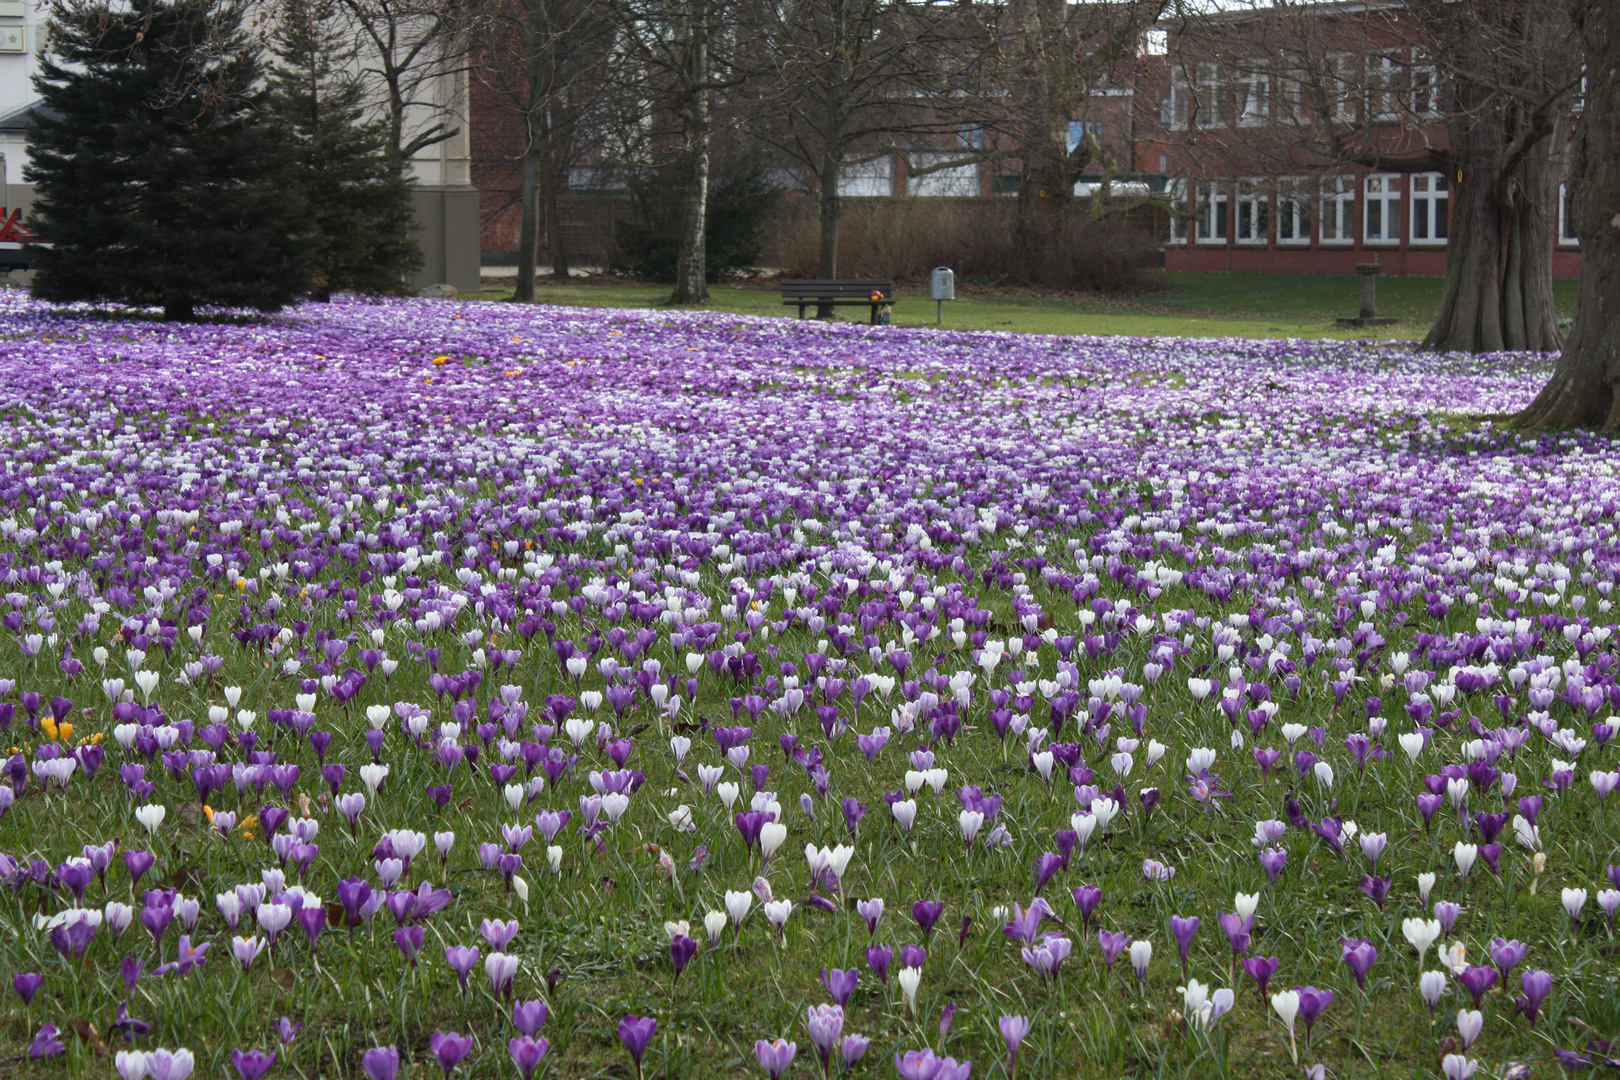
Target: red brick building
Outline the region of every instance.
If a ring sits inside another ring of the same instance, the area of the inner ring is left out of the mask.
[[[1137,168],[1163,173],[1170,196],[1186,215],[1167,236],[1166,267],[1171,270],[1350,274],[1357,263],[1382,263],[1390,275],[1443,276],[1446,267],[1451,178],[1441,172],[1358,166],[1323,167],[1323,127],[1347,133],[1394,162],[1426,149],[1447,147],[1444,86],[1407,11],[1395,0],[1294,6],[1307,31],[1272,12],[1216,15],[1184,33],[1167,32],[1160,58],[1138,85],[1138,108],[1158,100],[1157,135],[1139,140]],[[1556,278],[1578,277],[1581,254],[1560,189],[1553,268]]]

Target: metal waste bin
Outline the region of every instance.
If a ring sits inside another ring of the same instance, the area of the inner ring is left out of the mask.
[[[948,267],[937,267],[931,272],[930,279],[931,298],[936,301],[936,324],[942,323],[942,306],[944,301],[954,300],[954,272]]]

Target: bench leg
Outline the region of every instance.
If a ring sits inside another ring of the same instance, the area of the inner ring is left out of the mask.
[[[879,304],[872,304],[870,310],[870,325],[878,325]]]

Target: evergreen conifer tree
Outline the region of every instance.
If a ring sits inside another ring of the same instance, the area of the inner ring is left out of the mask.
[[[162,305],[166,319],[190,320],[197,305],[240,306],[269,312],[286,305],[307,289],[312,246],[301,203],[285,180],[292,166],[292,143],[268,109],[259,51],[241,28],[240,0],[123,0],[114,4],[54,1],[51,11],[52,47],[34,80],[43,103],[30,134],[30,163],[26,177],[36,185],[35,231],[54,245],[34,251],[35,294],[52,301],[102,301]]]
[[[273,48],[276,59],[271,70],[272,108],[290,130],[296,147],[295,183],[310,215],[310,224],[319,235],[310,284],[311,298],[326,301],[335,290],[382,294],[402,292],[405,275],[422,266],[421,248],[406,235],[411,223],[410,193],[401,158],[392,152],[387,124],[364,120],[364,90],[352,65],[353,47],[345,45],[331,6],[320,0],[293,0],[282,7]]]

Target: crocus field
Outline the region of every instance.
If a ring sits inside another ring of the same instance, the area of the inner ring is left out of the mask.
[[[836,1077],[1524,1077],[1620,1067],[1616,944],[1620,731],[1613,587],[1620,569],[1620,459],[1607,439],[1506,434],[1485,418],[1525,405],[1551,369],[1544,356],[1439,357],[1359,344],[1068,338],[918,331],[707,315],[425,301],[316,304],[274,319],[177,326],[101,311],[56,309],[0,294],[0,748],[0,954],[8,1070],[26,1076],[217,1077]]]

